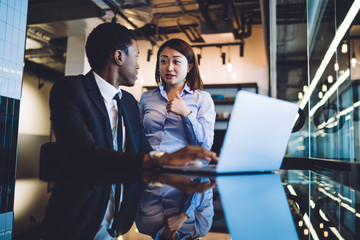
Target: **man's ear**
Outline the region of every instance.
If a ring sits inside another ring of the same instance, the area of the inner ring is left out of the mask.
[[[113,57],[116,64],[117,64],[121,66],[123,61],[123,54],[121,50],[116,50],[113,55],[114,55]]]

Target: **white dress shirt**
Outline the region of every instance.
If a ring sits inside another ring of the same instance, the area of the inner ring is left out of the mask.
[[[114,150],[118,150],[117,132],[118,122],[118,114],[117,103],[114,97],[118,93],[120,100],[122,96],[121,88],[117,89],[102,78],[97,74],[93,72],[96,82],[104,101],[105,106],[107,110],[110,122]],[[114,219],[115,203],[115,184],[112,185],[112,190],[110,194],[109,201],[103,220],[95,237],[94,240],[113,240],[114,238],[109,235],[107,229],[111,228]],[[121,117],[121,124],[123,136],[122,137],[122,149],[124,149],[125,143],[125,128],[124,123]],[[121,183],[120,203],[121,205],[123,193],[123,186]]]

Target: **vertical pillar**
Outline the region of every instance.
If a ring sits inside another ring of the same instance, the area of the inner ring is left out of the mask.
[[[13,216],[14,194],[16,170],[18,133],[19,111],[22,83],[25,43],[28,0],[0,0],[0,239],[12,239]]]
[[[277,41],[276,37],[277,33],[277,27],[276,22],[277,18],[276,11],[276,7],[277,1],[273,0],[271,0],[269,3],[270,14],[269,12],[270,18],[269,22],[270,34],[270,71],[269,92],[269,96],[276,98],[277,96],[277,66],[276,62],[277,62],[276,56],[277,52]]]
[[[68,36],[67,49],[66,61],[65,70],[65,76],[72,75],[82,74],[86,74],[90,69],[90,67],[87,60],[85,50],[85,46],[87,35],[83,34],[80,35]]]

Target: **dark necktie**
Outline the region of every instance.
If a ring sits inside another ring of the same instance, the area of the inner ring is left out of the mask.
[[[117,227],[120,215],[119,212],[120,198],[121,184],[117,183],[115,189],[115,203],[114,220],[111,229],[108,230],[109,234],[113,237],[117,237],[117,231],[116,227]],[[123,137],[122,128],[122,115],[120,99],[118,94],[117,93],[114,97],[117,103],[118,113],[118,118],[117,133],[118,151],[122,151],[122,141]]]
[[[117,103],[118,113],[118,118],[117,133],[118,151],[122,151],[122,141],[123,137],[122,128],[122,111],[121,106],[120,99],[118,94],[117,93],[114,97]]]

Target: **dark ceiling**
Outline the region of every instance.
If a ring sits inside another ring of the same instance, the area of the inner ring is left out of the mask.
[[[27,37],[37,42],[39,46],[30,49],[27,45],[25,57],[27,65],[33,70],[39,69],[43,72],[60,74],[64,72],[67,39],[71,30],[71,24],[77,21],[83,21],[87,22],[95,18],[104,21],[110,21],[116,16],[117,21],[134,29],[139,39],[148,40],[153,46],[158,42],[168,38],[173,34],[184,34],[192,44],[212,43],[204,41],[203,34],[233,32],[234,41],[240,41],[250,36],[252,25],[262,24],[260,0],[142,0],[103,0],[99,1],[93,0],[29,0]]]
[[[27,30],[27,38],[36,43],[34,48],[27,44],[25,56],[25,70],[41,75],[45,79],[54,79],[64,74],[67,39],[74,26],[95,27],[94,22],[111,21],[115,16],[117,21],[134,29],[139,39],[146,39],[154,45],[159,41],[169,38],[173,34],[183,34],[193,45],[202,44],[212,44],[217,42],[209,42],[204,40],[204,35],[214,33],[232,33],[234,42],[240,42],[249,37],[253,25],[264,25],[266,30],[265,36],[267,44],[267,51],[269,47],[269,13],[269,2],[265,0],[29,0]],[[305,0],[283,0],[277,2],[278,46],[278,57],[283,66],[284,76],[288,74],[289,65],[291,69],[295,64],[306,61],[306,41],[302,41],[303,36],[306,32],[306,6]],[[295,88],[299,88],[300,82],[290,83],[285,76],[278,84],[278,89],[283,92],[289,84]],[[286,98],[285,93],[281,98]],[[292,39],[288,38],[291,33]]]

